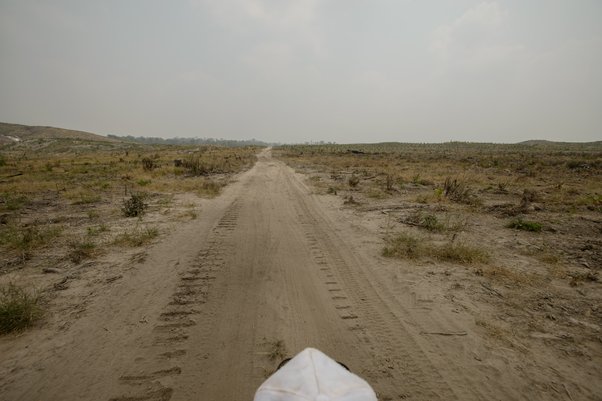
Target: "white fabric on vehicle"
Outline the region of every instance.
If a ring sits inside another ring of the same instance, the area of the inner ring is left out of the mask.
[[[369,384],[358,376],[350,372],[328,356],[316,349],[308,348],[298,354],[270,377],[260,386],[255,395],[254,401],[377,401],[376,395]]]

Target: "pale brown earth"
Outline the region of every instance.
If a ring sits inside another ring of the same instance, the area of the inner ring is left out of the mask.
[[[198,219],[179,223],[171,234],[147,249],[144,257],[131,259],[129,254],[106,254],[93,269],[55,279],[69,285],[49,301],[43,323],[23,333],[0,337],[0,400],[251,400],[256,388],[273,371],[284,355],[292,355],[309,346],[319,348],[365,378],[376,390],[380,400],[495,400],[600,399],[602,388],[600,376],[600,342],[589,344],[590,356],[572,359],[553,349],[554,337],[525,345],[512,338],[491,338],[482,329],[498,305],[482,302],[467,292],[478,278],[462,269],[411,269],[408,263],[381,257],[383,213],[379,221],[343,208],[333,197],[313,194],[300,174],[273,158],[267,149],[252,169],[240,175],[218,198],[201,201]]]

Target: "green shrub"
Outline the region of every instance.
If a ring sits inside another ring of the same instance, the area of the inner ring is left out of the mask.
[[[39,303],[39,299],[36,295],[31,295],[19,287],[11,283],[8,286],[0,288],[0,334],[10,333],[17,330],[21,330],[31,325],[40,315]]]

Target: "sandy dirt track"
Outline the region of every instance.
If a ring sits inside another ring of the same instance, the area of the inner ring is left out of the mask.
[[[311,345],[343,362],[373,385],[381,400],[507,400],[540,398],[530,392],[528,380],[474,354],[484,355],[482,341],[464,325],[465,316],[430,305],[417,294],[407,294],[380,272],[378,261],[361,245],[365,240],[335,209],[326,207],[305,186],[301,177],[281,162],[271,158],[269,150],[262,153],[256,165],[237,179],[220,197],[204,203],[199,219],[188,222],[148,251],[146,261],[130,269],[90,301],[81,317],[67,328],[49,336],[47,332],[33,333],[0,345],[3,355],[0,365],[0,400],[251,400],[256,388],[274,369],[280,358],[270,358],[275,342],[282,341],[289,356]]]

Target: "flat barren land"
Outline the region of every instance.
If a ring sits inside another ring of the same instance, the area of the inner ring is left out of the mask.
[[[313,159],[297,149],[262,149],[251,169],[229,175],[228,185],[208,199],[184,193],[164,203],[155,196],[143,220],[121,218],[117,226],[96,222],[110,205],[83,202],[78,222],[62,220],[63,232],[89,226],[77,244],[66,245],[66,257],[52,256],[52,245],[40,245],[39,257],[31,248],[16,249],[5,234],[3,264],[0,283],[37,287],[43,312],[31,327],[0,336],[0,400],[163,400],[252,400],[256,388],[272,373],[281,360],[311,345],[345,364],[374,387],[380,400],[599,400],[602,393],[601,288],[598,279],[602,230],[598,174],[581,176],[583,199],[570,210],[560,210],[560,202],[542,203],[540,190],[524,193],[525,182],[507,179],[488,192],[458,190],[463,181],[442,183],[451,169],[431,178],[424,170],[405,172],[405,183],[361,165],[335,165],[335,161]],[[133,247],[118,247],[141,233],[128,231],[128,224],[151,234],[148,241]],[[2,230],[24,226],[8,212]],[[127,235],[103,241],[98,239],[116,231]],[[148,188],[159,184],[160,176],[149,177]],[[371,157],[351,152],[343,157],[366,159]],[[95,245],[84,246],[86,237]]]

